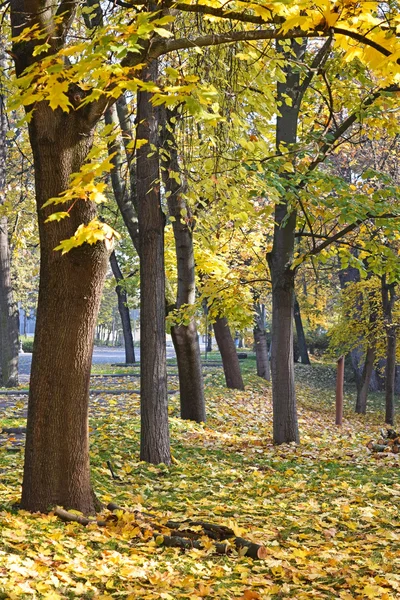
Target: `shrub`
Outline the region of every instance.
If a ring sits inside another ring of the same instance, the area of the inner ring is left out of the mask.
[[[25,339],[23,340],[22,341],[22,350],[27,353],[32,353],[33,347],[33,339]]]

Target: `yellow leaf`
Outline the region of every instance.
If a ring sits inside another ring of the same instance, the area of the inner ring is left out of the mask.
[[[69,112],[69,108],[73,106],[70,102],[66,93],[68,90],[69,85],[68,81],[60,81],[56,80],[49,85],[48,96],[49,105],[53,110],[59,107],[65,112]]]
[[[68,212],[55,212],[57,213],[52,213],[46,220],[45,222],[59,221],[66,217],[68,217],[70,216]]]

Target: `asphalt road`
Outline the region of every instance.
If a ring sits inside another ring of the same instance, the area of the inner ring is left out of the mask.
[[[125,362],[125,352],[123,348],[95,347],[94,349],[92,363],[94,364],[121,363]],[[29,375],[30,373],[32,354],[24,353],[20,353],[19,358],[19,373],[22,375]],[[167,345],[167,357],[171,358],[175,357],[174,347]],[[140,361],[140,349],[135,347],[135,355],[136,361]]]

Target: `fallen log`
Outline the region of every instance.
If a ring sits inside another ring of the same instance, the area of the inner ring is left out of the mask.
[[[367,443],[367,447],[371,452],[376,453],[394,453],[396,454],[400,452],[400,434],[391,428],[386,430],[382,429],[380,433],[381,433],[381,437],[377,441],[371,440]]]
[[[204,548],[203,544],[197,538],[202,536],[206,536],[214,540],[231,540],[232,544],[215,543],[215,549],[218,554],[227,554],[233,547],[239,552],[254,559],[262,559],[266,557],[267,552],[265,547],[240,537],[236,537],[233,530],[226,526],[209,523],[208,522],[187,520],[182,522],[168,521],[162,524],[152,523],[153,528],[171,529],[171,535],[155,535],[155,539],[163,538],[163,545],[171,547],[179,547],[185,549],[195,548],[200,549]],[[127,512],[125,509],[114,503],[109,503],[106,507],[110,510],[119,510]],[[144,515],[154,518],[156,515],[151,515],[138,511],[134,511],[135,514]],[[202,532],[190,530],[190,527],[202,527]],[[182,534],[188,536],[182,538]]]
[[[215,550],[217,554],[227,554],[231,551],[233,547],[242,555],[248,556],[254,559],[265,559],[267,555],[266,547],[256,544],[242,538],[233,538],[234,545],[219,542],[214,545]],[[185,538],[175,535],[164,535],[160,536],[155,536],[158,543],[167,547],[178,547],[186,550],[194,548],[194,549],[203,550],[204,546],[202,542],[195,539]]]

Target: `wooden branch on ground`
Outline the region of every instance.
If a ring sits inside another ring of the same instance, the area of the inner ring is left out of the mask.
[[[267,557],[267,552],[264,546],[256,544],[242,538],[233,538],[234,546],[239,553],[254,559],[263,559]],[[196,549],[201,550],[205,548],[201,541],[182,537],[175,535],[170,536],[164,535],[162,536],[158,536],[163,538],[161,545],[168,547],[176,547],[184,549]],[[232,545],[220,542],[215,544],[215,551],[219,554],[228,554],[232,549]]]
[[[381,432],[381,437],[375,442],[372,440],[368,442],[367,447],[372,452],[377,453],[388,452],[396,454],[400,453],[400,434],[391,428],[386,430],[382,429]]]
[[[106,526],[107,522],[103,520],[90,519],[81,515],[77,515],[73,513],[66,511],[61,508],[57,508],[54,510],[54,514],[59,517],[62,521],[67,522],[76,522],[82,525],[96,524],[100,527]]]
[[[240,555],[256,559],[264,559],[267,555],[267,549],[263,546],[240,537],[236,537],[233,530],[225,526],[199,521],[192,521],[188,520],[182,522],[168,521],[164,524],[151,522],[151,526],[162,533],[155,533],[154,537],[159,545],[184,549],[193,549],[203,550],[205,546],[203,542],[197,538],[204,536],[216,541],[214,545],[217,554],[228,554],[232,549],[236,549]],[[53,513],[65,522],[76,522],[85,526],[96,523],[100,528],[106,526],[108,521],[112,521],[117,519],[116,515],[112,515],[105,520],[90,519],[82,515],[78,515],[67,511],[61,508],[56,508]],[[118,505],[110,502],[107,507],[110,511],[119,510],[126,512],[132,512],[140,518],[149,517],[153,519],[157,516],[136,511],[127,511]],[[171,535],[165,535],[161,532],[169,528]],[[196,531],[189,529],[193,527],[200,527],[203,531]],[[226,540],[227,544],[220,541]],[[181,529],[183,525],[186,529]]]
[[[171,535],[163,535],[159,536],[155,535],[156,539],[163,537],[162,545],[169,547],[178,547],[184,549],[204,549],[204,545],[196,537],[206,536],[213,540],[219,540],[215,545],[215,549],[218,554],[227,554],[234,548],[240,553],[255,559],[262,559],[266,557],[267,552],[265,547],[240,537],[236,537],[233,530],[223,525],[219,525],[201,521],[186,520],[182,522],[168,521],[164,524],[151,523],[153,527],[163,529],[167,528],[171,530]],[[118,510],[130,512],[125,509],[113,503],[108,503],[107,508],[112,511]],[[137,511],[133,511],[140,516],[146,515],[154,519],[155,515],[151,515]],[[231,540],[232,544],[225,544],[220,542],[220,540]],[[190,529],[192,527],[201,527],[202,531],[194,531]]]

